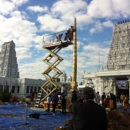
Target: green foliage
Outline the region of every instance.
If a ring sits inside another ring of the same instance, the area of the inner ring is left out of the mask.
[[[7,85],[6,85],[3,91],[0,92],[0,100],[2,100],[2,102],[9,102],[12,96],[11,97],[11,92],[9,92]]]

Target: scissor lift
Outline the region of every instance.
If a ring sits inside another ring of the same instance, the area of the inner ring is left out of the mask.
[[[55,90],[59,90],[61,87],[61,86],[57,81],[58,77],[62,74],[62,71],[57,68],[57,65],[64,59],[58,55],[58,52],[63,48],[73,44],[72,41],[67,40],[69,39],[64,40],[63,41],[61,36],[60,39],[56,38],[56,35],[60,36],[60,33],[57,34],[47,35],[43,37],[43,48],[49,52],[49,53],[43,61],[48,65],[48,68],[42,73],[46,79],[46,82],[41,86],[41,90],[42,90],[45,96],[41,98],[35,102],[35,106],[39,107],[40,102],[44,102],[48,96],[52,94]],[[49,39],[47,38],[48,36],[49,38]]]

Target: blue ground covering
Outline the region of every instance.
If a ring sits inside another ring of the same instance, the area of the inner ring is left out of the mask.
[[[39,111],[28,109],[28,113],[27,120],[26,120],[25,115],[25,111],[24,104],[18,104],[18,103],[11,105],[7,103],[5,104],[7,105],[0,105],[0,114],[10,114],[14,115],[10,117],[8,116],[0,116],[0,130],[54,130],[54,128],[65,125],[65,120],[68,119],[72,118],[71,116],[61,115],[62,114],[58,111],[57,111],[55,116],[54,116],[50,113],[45,112],[47,111]],[[29,114],[34,114],[32,113],[36,113],[40,114],[40,115],[39,119],[31,118],[29,118]],[[25,125],[26,121],[27,123],[29,123]]]
[[[126,110],[124,110],[123,106],[119,106],[121,107],[118,107],[118,109],[128,113],[130,113],[130,109]]]
[[[36,110],[28,109],[27,114],[27,120],[26,120],[25,115],[25,108],[24,104],[21,104],[17,103],[11,104],[5,103],[5,105],[0,105],[0,115],[5,114],[11,114],[14,116],[0,116],[0,130],[54,130],[54,128],[65,125],[65,120],[68,119],[72,118],[72,116],[69,116],[61,115],[60,111],[57,111],[55,116],[54,116],[50,113],[45,112],[47,111],[40,111]],[[40,114],[40,115],[39,119],[31,118],[29,118],[29,114],[33,114],[34,113]],[[130,114],[130,110],[124,110],[122,106],[121,106],[117,108],[125,112],[129,112]],[[26,121],[28,123],[29,124],[25,125]]]

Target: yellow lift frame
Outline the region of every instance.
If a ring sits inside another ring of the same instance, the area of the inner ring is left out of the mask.
[[[58,77],[62,74],[62,71],[57,68],[57,65],[64,59],[58,55],[58,52],[63,48],[73,44],[71,40],[65,39],[67,40],[62,40],[60,36],[61,36],[61,32],[55,39],[54,37],[54,35],[52,39],[54,40],[47,40],[45,35],[43,38],[44,39],[43,42],[43,47],[46,51],[50,52],[49,53],[43,61],[48,65],[48,68],[42,73],[46,79],[46,81],[41,87],[41,88],[46,95],[46,96],[43,97],[40,102],[42,102],[46,100],[47,96],[51,95],[55,90],[59,90],[61,87],[61,86],[57,81]],[[53,70],[54,74],[52,75],[50,74]],[[48,87],[51,85],[53,85],[53,88]],[[49,41],[49,44],[44,43],[47,42],[48,42]],[[46,35],[49,36],[50,39],[50,36],[51,35]],[[53,59],[53,62],[50,61]],[[73,31],[72,34],[73,36]]]

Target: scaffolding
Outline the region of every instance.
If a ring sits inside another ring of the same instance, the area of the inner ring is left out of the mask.
[[[43,43],[42,45],[45,50],[49,52],[49,53],[43,61],[48,65],[46,66],[48,66],[46,70],[42,73],[46,79],[46,81],[41,87],[42,92],[43,90],[44,96],[41,98],[40,96],[39,105],[40,103],[40,102],[44,102],[48,96],[52,94],[55,91],[59,90],[61,87],[61,86],[58,82],[57,80],[58,78],[62,73],[62,71],[57,68],[57,65],[59,65],[59,63],[64,59],[58,55],[58,52],[63,48],[68,47],[68,46],[73,44],[72,41],[74,39],[68,37],[67,39],[66,35],[66,31],[64,31],[63,32],[43,36]],[[62,36],[64,36],[65,37],[63,40]],[[65,36],[62,34],[65,32]],[[73,33],[72,34],[73,36]]]

